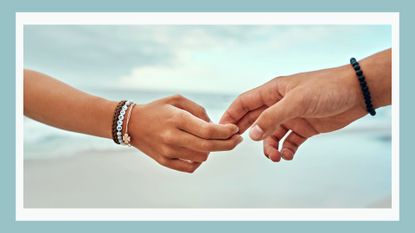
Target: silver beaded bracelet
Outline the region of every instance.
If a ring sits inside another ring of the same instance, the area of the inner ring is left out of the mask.
[[[122,107],[120,112],[118,116],[117,127],[116,126],[117,134],[117,139],[119,143],[119,144],[124,145],[128,145],[123,141],[122,134],[123,124],[126,112],[129,106],[130,105],[134,102],[131,101],[126,101],[124,105]]]

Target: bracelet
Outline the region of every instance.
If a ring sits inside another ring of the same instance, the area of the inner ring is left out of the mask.
[[[373,106],[370,93],[369,88],[365,79],[365,77],[361,68],[359,64],[356,59],[352,57],[350,60],[350,63],[353,67],[355,71],[359,81],[362,92],[366,106],[366,109],[369,114],[373,116],[376,115],[376,112]]]
[[[114,111],[112,126],[112,137],[113,141],[117,144],[120,144],[117,139],[118,139],[117,135],[117,131],[116,127],[117,127],[118,116],[120,112],[122,107],[125,103],[127,101],[123,100],[118,103]]]
[[[130,141],[131,143],[131,138],[129,134],[128,133],[128,128],[131,115],[133,109],[135,105],[135,103],[133,103],[129,109],[127,115],[127,117],[125,125],[125,131],[123,137],[123,139],[122,137],[124,143],[131,147]]]
[[[122,132],[125,115],[128,108],[131,103],[132,105],[132,102],[130,101],[126,101],[122,107],[117,118],[118,119],[117,122],[116,131],[117,129],[117,138],[118,144],[127,145],[123,142],[122,137]]]
[[[126,112],[129,106],[130,105],[134,103],[131,101],[121,100],[117,105],[114,111],[112,126],[112,135],[113,141],[117,144],[128,145],[124,143],[122,136],[123,125]]]

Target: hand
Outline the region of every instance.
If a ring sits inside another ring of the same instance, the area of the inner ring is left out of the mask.
[[[131,136],[131,144],[138,149],[148,155],[162,165],[176,170],[190,173],[196,170],[208,157],[209,152],[216,151],[231,150],[242,141],[242,137],[236,134],[239,130],[237,126],[233,124],[220,125],[211,123],[204,109],[195,103],[181,96],[172,96],[143,105],[138,105],[134,107],[129,125],[129,132]]]
[[[340,129],[367,114],[360,87],[354,71],[350,64],[341,67],[297,74],[276,78],[256,88],[242,94],[232,103],[223,116],[220,123],[230,123],[237,124],[241,133],[251,126],[250,137],[254,140],[264,140],[264,154],[273,161],[278,162],[282,157],[286,160],[291,160],[300,145],[312,136],[320,133],[329,132]],[[372,56],[360,62],[363,71],[371,91],[374,108],[390,104],[391,87],[391,80],[390,49]],[[282,148],[279,148],[279,143],[284,136],[287,136],[283,143]]]

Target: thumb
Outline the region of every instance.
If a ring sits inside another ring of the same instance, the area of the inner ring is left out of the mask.
[[[299,105],[297,100],[298,98],[292,95],[287,94],[279,101],[261,113],[262,114],[258,117],[250,131],[250,138],[256,141],[262,140],[270,135],[275,131],[278,126],[287,121],[294,118],[299,116],[300,114],[299,110],[301,106]]]

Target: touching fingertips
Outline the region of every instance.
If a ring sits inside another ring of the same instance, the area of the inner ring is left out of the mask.
[[[231,125],[233,126],[232,129],[233,134],[240,132],[239,131],[239,127],[235,125]]]
[[[227,126],[228,131],[229,130],[228,132],[232,135],[237,133],[238,131],[239,133],[239,128],[238,126],[234,124],[229,123],[224,125],[226,128]]]

